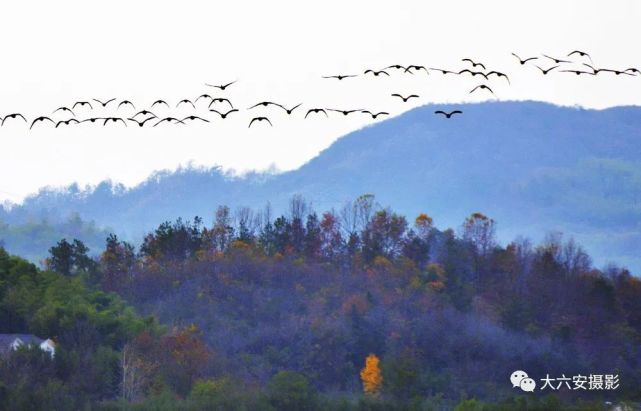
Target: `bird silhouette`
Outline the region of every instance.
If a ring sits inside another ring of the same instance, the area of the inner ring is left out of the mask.
[[[135,111],[136,109],[136,108],[134,104],[130,101],[128,100],[123,100],[118,104],[117,109],[121,109],[119,108],[124,105],[130,105]]]
[[[389,75],[385,70],[379,70],[377,71],[372,69],[368,69],[363,73],[366,74],[370,73],[377,77],[382,74],[385,74],[386,76],[390,76]]]
[[[209,123],[210,121],[206,119],[200,117],[198,116],[192,115],[187,117],[186,117],[181,120],[182,121],[184,122],[188,120],[191,121],[198,120]]]
[[[395,69],[400,70],[407,71],[407,67],[401,65],[395,64],[397,65],[392,65],[385,68],[384,70],[391,69]]]
[[[556,64],[565,63],[571,63],[570,61],[556,58],[545,54],[543,54],[543,56],[549,59],[554,61]]]
[[[210,100],[210,102],[213,98],[208,94],[203,94],[199,96],[198,96],[196,100],[195,99],[196,104],[201,98],[209,98]]]
[[[587,74],[588,75],[594,75],[598,74],[596,72],[592,72],[577,70],[559,70],[559,72],[564,72],[573,73],[577,75]]]
[[[281,108],[285,108],[283,106],[277,103],[268,101],[262,101],[248,108],[248,109],[252,109],[261,106],[266,107],[271,105],[276,106]]]
[[[162,123],[166,121],[168,122],[172,122],[173,121],[184,125],[185,124],[183,121],[176,118],[171,117],[167,117],[158,121],[153,127],[155,127]]]
[[[486,77],[488,80],[491,75],[495,75],[500,78],[500,77],[504,77],[508,82],[508,84],[511,84],[508,76],[504,73],[496,71],[491,71],[487,73],[486,72]]]
[[[400,94],[396,93],[390,95],[394,97],[399,97],[404,103],[408,101],[409,99],[414,98],[419,98],[419,95],[413,94],[409,95],[405,97]]]
[[[450,112],[449,113],[441,110],[438,110],[434,112],[436,114],[440,114],[444,116],[448,119],[452,117],[453,115],[458,114],[462,114],[463,112],[459,110],[455,110]]]
[[[429,70],[438,71],[442,74],[444,75],[449,74],[458,74],[457,72],[444,69],[436,68],[434,68],[430,67]]]
[[[72,109],[75,109],[77,105],[78,106],[84,107],[85,106],[89,106],[89,108],[93,110],[93,107],[90,102],[86,101],[77,101],[77,103],[76,101],[72,107]]]
[[[561,66],[557,65],[551,67],[547,69],[544,69],[537,65],[534,66],[536,67],[541,71],[543,75],[546,75],[553,70]]]
[[[128,118],[128,120],[136,123],[139,127],[143,127],[145,123],[146,123],[149,121],[157,118],[156,116],[152,116],[147,118],[142,121],[139,121],[134,118]]]
[[[281,106],[280,107],[284,109],[288,115],[291,115],[294,110],[302,105],[302,103],[300,103],[290,109],[285,108],[287,107]]]
[[[418,71],[420,70],[424,70],[429,76],[429,71],[425,66],[419,65],[410,65],[405,69],[405,73],[406,72],[412,73],[412,70]]]
[[[67,112],[71,113],[71,115],[75,117],[75,115],[73,111],[67,107],[63,106],[64,107],[60,107],[53,111],[52,114],[54,114],[59,111]]]
[[[304,118],[307,118],[309,114],[314,113],[324,113],[328,118],[328,115],[326,111],[324,109],[320,108],[313,108],[308,110]]]
[[[473,65],[471,66],[474,68],[478,66],[482,67],[484,71],[486,68],[484,64],[475,62],[472,59],[468,58],[464,58],[460,61],[467,62],[468,62]]]
[[[100,100],[94,98],[92,100],[102,105],[103,109],[105,107],[111,102],[117,100],[114,98],[110,99],[104,102]]]
[[[165,101],[161,99],[159,99],[152,103],[151,107],[153,107],[158,104],[164,104],[168,107],[166,108],[170,108],[169,104]]]
[[[375,119],[380,115],[389,115],[389,113],[387,112],[380,112],[374,113],[368,110],[363,110],[360,112],[367,114],[368,114],[373,118],[371,119]]]
[[[523,59],[516,54],[515,53],[511,53],[512,55],[518,59],[520,64],[523,65],[529,61],[536,60],[539,58],[537,57],[531,57],[524,59]]]
[[[138,115],[142,115],[146,116],[147,115],[152,115],[153,117],[157,117],[156,116],[153,112],[146,110],[142,110],[136,113],[136,114],[132,116],[132,118],[136,118]]]
[[[80,121],[80,123],[88,122],[93,123],[100,120],[105,120],[105,118],[90,118]]]
[[[269,126],[273,126],[270,120],[266,117],[256,117],[252,118],[249,124],[248,128],[250,128],[255,121],[256,121],[260,122],[265,121],[271,125]]]
[[[22,114],[18,113],[14,113],[7,115],[3,118],[1,123],[0,124],[2,127],[7,119],[14,119],[19,117],[19,118],[23,119],[26,124],[27,122],[27,121],[25,117]]]
[[[183,99],[177,103],[176,108],[177,108],[182,104],[190,104],[194,109],[196,108],[194,104],[191,100],[187,99]]]
[[[588,57],[588,59],[592,62],[591,56],[586,52],[578,50],[575,50],[571,52],[566,56],[570,57],[576,54],[577,54],[581,57]]]
[[[215,103],[220,103],[225,102],[229,104],[229,105],[232,109],[234,108],[233,105],[229,99],[219,97],[217,98],[213,98],[210,103],[209,102],[208,108],[211,108],[211,105]]]
[[[479,76],[479,75],[483,77],[487,80],[488,80],[488,78],[486,74],[482,72],[478,72],[472,71],[468,69],[464,69],[456,73],[460,75],[464,73],[469,73],[473,76]]]
[[[70,119],[56,122],[55,128],[58,128],[61,124],[68,125],[72,122],[76,123],[74,124],[79,124],[79,121],[76,119],[72,118]]]
[[[324,76],[321,78],[328,79],[335,79],[339,80],[339,81],[344,79],[347,78],[357,77],[357,75],[331,75],[329,76]]]
[[[228,115],[234,112],[238,112],[240,110],[236,109],[232,109],[225,113],[221,113],[220,111],[213,109],[209,109],[210,112],[214,112],[218,114],[219,114],[222,119],[226,119]]]
[[[33,121],[31,124],[30,129],[32,129],[36,123],[47,121],[48,121],[55,125],[56,123],[50,118],[46,116],[40,116],[33,120]]]
[[[361,112],[362,110],[363,109],[348,110],[330,109],[328,107],[327,111],[331,111],[341,113],[345,116],[355,112]]]
[[[104,118],[103,126],[104,126],[109,122],[111,121],[112,123],[123,122],[121,123],[127,127],[127,126],[126,122],[121,118],[117,117],[106,117],[108,118]]]
[[[494,94],[493,90],[488,86],[484,84],[482,84],[473,88],[469,93],[470,94],[479,89],[484,89],[489,91],[493,94]]]
[[[236,80],[229,83],[221,85],[214,85],[205,83],[206,86],[217,88],[221,90],[221,91],[225,91],[225,89],[231,85],[236,83],[239,80]]]

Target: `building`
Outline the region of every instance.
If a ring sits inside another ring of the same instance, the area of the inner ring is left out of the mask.
[[[49,353],[53,358],[55,354],[55,343],[50,339],[45,340],[30,334],[0,334],[0,356],[4,356],[10,352],[15,350],[22,346],[32,345],[37,346],[44,351]]]

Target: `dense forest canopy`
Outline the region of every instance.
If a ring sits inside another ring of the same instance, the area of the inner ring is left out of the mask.
[[[318,213],[299,195],[289,201],[287,214],[274,215],[273,211],[220,206],[211,218],[165,222],[146,235],[139,249],[111,234],[96,259],[81,241],[63,238],[50,248],[45,271],[0,251],[0,325],[4,333],[31,333],[56,339],[60,353],[52,361],[35,351],[21,350],[0,364],[1,391],[4,404],[20,402],[37,408],[48,402],[62,409],[91,405],[107,409],[133,409],[360,410],[595,409],[604,409],[605,401],[641,400],[641,282],[624,269],[610,265],[601,270],[594,268],[588,254],[574,241],[556,233],[537,245],[521,237],[503,247],[496,242],[496,221],[480,212],[469,215],[457,229],[437,230],[431,217],[423,212],[411,219],[379,205],[373,195],[363,195],[339,209]],[[513,389],[508,376],[516,369],[526,369],[531,375],[618,374],[621,383],[616,391],[524,393]],[[20,378],[10,377],[19,369]]]

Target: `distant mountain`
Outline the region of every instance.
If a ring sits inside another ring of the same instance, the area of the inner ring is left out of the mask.
[[[63,190],[43,190],[9,211],[0,211],[0,220],[11,225],[35,218],[63,219],[73,212],[134,240],[163,220],[199,215],[210,221],[217,205],[263,207],[268,200],[276,212],[284,212],[292,194],[301,194],[313,203],[317,211],[337,206],[364,193],[374,193],[379,202],[407,215],[428,212],[439,227],[458,227],[466,216],[475,211],[481,211],[497,220],[501,239],[506,242],[519,234],[537,239],[547,232],[560,231],[573,236],[583,243],[599,264],[612,261],[628,266],[641,274],[641,107],[619,107],[603,110],[562,107],[536,102],[490,102],[456,106],[464,111],[463,115],[447,119],[432,113],[443,106],[427,105],[346,135],[299,169],[277,175],[255,174],[238,179],[216,169],[202,170],[186,169],[173,173],[159,173],[131,190],[106,181],[90,191],[73,186]]]

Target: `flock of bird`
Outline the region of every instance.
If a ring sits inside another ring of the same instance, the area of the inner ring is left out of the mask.
[[[162,99],[156,100],[149,106],[139,110],[131,101],[112,98],[106,100],[96,99],[77,101],[69,106],[59,106],[49,115],[41,115],[29,121],[22,113],[10,113],[0,117],[0,127],[13,122],[22,122],[32,129],[41,124],[48,124],[52,127],[70,126],[85,123],[96,123],[105,126],[113,124],[156,127],[165,124],[186,124],[190,122],[210,123],[215,117],[223,121],[231,115],[240,111],[232,102],[229,96],[215,96],[205,93],[192,100],[187,98],[181,100],[172,108],[190,107],[195,111],[204,99],[209,116],[192,114],[186,117],[176,116],[157,116],[154,112],[160,109],[172,109],[169,103]],[[404,65],[396,64],[380,69],[368,68],[360,74],[341,74],[322,76],[325,80],[334,80],[342,82],[355,77],[389,77],[396,74],[411,75],[438,73],[442,75],[467,76],[473,79],[479,79],[479,83],[469,90],[469,94],[485,92],[495,96],[495,92],[488,83],[494,78],[511,85],[509,76],[501,71],[487,69],[486,64],[470,58],[462,58],[461,62],[465,66],[460,69],[450,69],[431,67],[420,65]],[[557,58],[546,54],[523,58],[515,53],[511,53],[517,66],[531,65],[539,70],[544,77],[554,72],[594,76],[609,73],[619,76],[641,76],[641,71],[633,67],[622,69],[595,67],[589,53],[575,49],[562,58]],[[329,113],[337,113],[344,116],[360,114],[369,115],[373,119],[391,114],[386,111],[377,111],[365,109],[341,109],[321,107],[312,107],[301,109],[303,102],[290,107],[271,101],[261,101],[247,108],[247,111],[271,107],[290,116],[297,112],[305,113],[303,118],[321,115],[329,118]],[[405,103],[420,98],[418,94],[403,94],[395,92],[389,96]],[[270,118],[263,114],[252,117],[249,121],[248,128],[261,122],[273,126]],[[238,82],[233,81],[228,83],[218,85],[205,83],[205,86],[215,89],[222,93]],[[437,110],[433,113],[449,119],[463,111],[456,110]],[[95,108],[106,109],[113,109],[109,116],[92,116]],[[81,117],[75,113],[82,111],[86,116]],[[57,118],[61,115],[67,115],[64,119]]]

